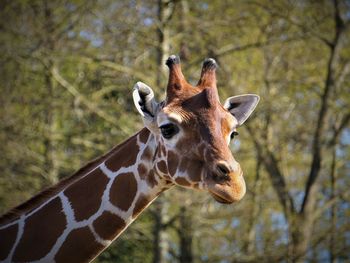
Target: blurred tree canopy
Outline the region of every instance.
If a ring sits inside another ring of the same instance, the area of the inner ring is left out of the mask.
[[[221,98],[242,93],[258,93],[262,98],[254,114],[240,130],[240,137],[231,144],[235,157],[243,166],[248,190],[246,197],[236,206],[217,205],[206,193],[195,193],[175,187],[166,193],[138,218],[134,224],[95,261],[104,262],[342,262],[350,261],[350,198],[348,189],[350,185],[350,128],[350,2],[345,0],[269,0],[201,1],[174,0],[84,1],[5,0],[0,2],[0,101],[1,105],[0,140],[1,149],[0,168],[0,212],[4,212],[35,194],[43,188],[71,174],[89,160],[105,152],[144,126],[134,109],[130,91],[136,81],[143,81],[155,90],[160,101],[163,97],[168,74],[163,62],[172,53],[181,55],[185,75],[193,84],[199,78],[201,63],[205,57],[214,57],[220,66],[218,73],[218,86]]]

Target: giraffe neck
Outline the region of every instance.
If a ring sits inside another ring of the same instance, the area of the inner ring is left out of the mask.
[[[158,151],[154,136],[147,129],[143,129],[125,142],[115,148],[107,154],[78,172],[78,175],[74,175],[68,180],[45,192],[45,198],[34,198],[37,206],[31,207],[27,204],[15,210],[17,216],[13,219],[13,213],[2,226],[0,221],[0,262],[26,261],[53,262],[87,262],[92,260],[117,238],[138,215],[145,208],[163,191],[171,186],[170,182],[159,176],[157,169],[153,169],[155,156]]]

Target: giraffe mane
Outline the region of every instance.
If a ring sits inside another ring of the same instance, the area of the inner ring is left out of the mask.
[[[110,151],[105,154],[94,159],[86,164],[77,171],[72,175],[59,181],[56,185],[51,186],[43,190],[28,200],[21,204],[13,208],[9,211],[1,216],[0,217],[0,226],[9,223],[14,220],[18,218],[22,215],[41,205],[48,199],[59,193],[63,189],[75,182],[85,175],[99,164],[104,160],[116,152],[120,148],[134,138],[138,134],[135,134],[125,141],[112,148]]]

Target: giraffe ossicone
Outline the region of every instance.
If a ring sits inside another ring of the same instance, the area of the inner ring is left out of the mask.
[[[207,191],[220,203],[232,203],[242,199],[246,190],[241,167],[232,155],[229,146],[230,138],[236,134],[237,127],[243,124],[255,108],[259,100],[257,95],[249,94],[231,97],[222,105],[219,100],[215,73],[217,66],[214,59],[206,59],[203,64],[200,80],[196,86],[189,85],[182,74],[179,57],[173,55],[166,61],[169,71],[166,99],[159,103],[155,100],[153,90],[142,82],[135,83],[133,94],[135,106],[142,117],[146,127],[104,155],[86,165],[69,178],[46,190],[4,215],[0,219],[0,262],[90,262],[117,238],[138,215],[144,209],[162,192],[174,185]]]

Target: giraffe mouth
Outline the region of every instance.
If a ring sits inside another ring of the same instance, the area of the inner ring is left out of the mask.
[[[218,202],[222,204],[231,204],[235,201],[229,200],[228,200],[220,196],[213,192],[210,192],[210,193],[214,199]]]
[[[245,181],[244,183],[243,174],[242,172],[239,176],[232,175],[230,176],[231,180],[229,181],[220,182],[216,182],[212,179],[208,177],[207,185],[207,189],[208,191],[213,197],[217,202],[224,204],[231,204],[236,202],[242,199],[245,194],[246,190]]]

